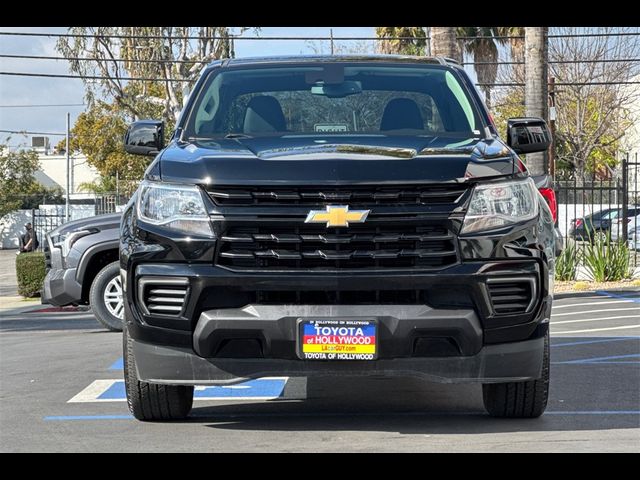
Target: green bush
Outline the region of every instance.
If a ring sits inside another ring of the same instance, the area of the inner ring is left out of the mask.
[[[555,271],[555,279],[561,281],[573,281],[576,277],[577,267],[580,261],[580,253],[577,248],[575,242],[567,242],[566,246],[560,255],[556,258]]]
[[[16,258],[16,270],[18,285],[18,290],[19,294],[25,297],[30,297],[38,295],[42,287],[45,276],[45,258],[43,252],[34,252],[30,253],[21,253]]]
[[[592,276],[593,280],[598,282],[613,281],[618,281],[630,277],[629,249],[625,241],[615,242],[611,240],[610,236],[606,236],[598,235],[593,238],[591,243],[586,245],[583,255],[585,269]]]

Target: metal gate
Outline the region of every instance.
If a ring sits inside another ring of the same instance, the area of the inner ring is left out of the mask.
[[[634,267],[640,266],[640,165],[636,153],[632,161],[627,157],[621,163],[619,174],[613,178],[588,181],[580,181],[575,177],[568,180],[557,180],[555,184],[558,206],[558,227],[565,241],[574,240],[580,249],[597,235],[607,236],[614,242],[628,242],[630,249],[630,264]]]
[[[58,209],[48,210],[32,209],[32,226],[37,238],[39,242],[38,251],[43,251],[45,245],[46,239],[45,237],[46,233],[63,224],[66,220],[66,216],[63,210]]]

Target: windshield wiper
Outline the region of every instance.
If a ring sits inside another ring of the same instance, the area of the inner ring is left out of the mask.
[[[252,138],[252,136],[242,133],[229,133],[224,136],[225,139],[244,138]]]
[[[221,137],[214,136],[210,137],[200,137],[192,136],[187,138],[188,142],[201,141],[215,141],[220,139]],[[254,138],[251,136],[246,134],[238,133],[230,133],[221,138],[227,139],[244,138]]]

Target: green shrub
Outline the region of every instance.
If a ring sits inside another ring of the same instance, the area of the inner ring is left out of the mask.
[[[613,281],[617,281],[630,277],[629,248],[625,241],[617,242],[612,242],[609,236],[595,236],[590,244],[586,245],[583,253],[584,265],[588,273],[592,276],[593,280],[598,282]]]
[[[556,259],[555,270],[555,279],[561,281],[570,281],[575,280],[576,277],[577,267],[580,261],[580,255],[575,242],[567,242],[567,245],[561,253]]]
[[[30,297],[38,295],[42,287],[45,276],[45,258],[43,252],[34,252],[30,253],[21,253],[16,258],[16,270],[18,285],[18,290],[19,294],[25,297]]]

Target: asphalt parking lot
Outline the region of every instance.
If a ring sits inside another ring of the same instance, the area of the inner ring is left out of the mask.
[[[244,451],[406,451],[415,452],[582,451],[640,451],[640,291],[583,293],[555,299],[552,321],[552,371],[551,396],[547,411],[539,420],[493,420],[483,412],[480,386],[428,384],[414,379],[364,378],[269,378],[229,387],[197,388],[192,417],[187,421],[168,424],[141,423],[129,417],[122,384],[121,334],[104,331],[87,311],[17,313],[6,309],[0,313],[0,451],[204,451],[211,452]]]

